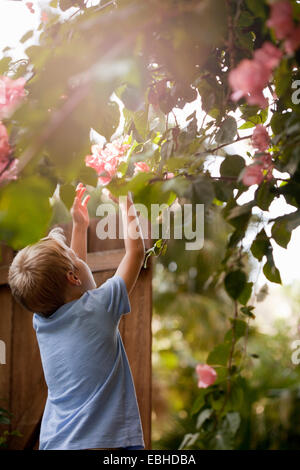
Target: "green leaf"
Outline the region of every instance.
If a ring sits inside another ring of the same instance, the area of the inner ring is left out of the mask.
[[[20,40],[21,43],[23,43],[27,41],[27,40],[33,36],[33,30],[31,30],[29,31],[23,35],[21,39]]]
[[[238,19],[238,26],[242,28],[247,27],[253,24],[255,18],[253,15],[246,11],[242,11]]]
[[[290,115],[290,113],[282,114],[278,112],[277,112],[273,114],[273,115],[270,122],[272,130],[275,135],[277,135],[284,131],[286,123]]]
[[[232,197],[233,189],[233,188],[232,184],[225,181],[214,181],[213,184],[214,189],[217,200],[224,202],[226,202]]]
[[[243,307],[241,308],[241,312],[245,315],[253,319],[255,319],[255,316],[252,311],[255,308],[252,306],[246,306],[248,307]]]
[[[93,168],[85,166],[83,166],[78,172],[78,180],[84,184],[84,185],[88,185],[96,187],[97,186],[98,176],[96,172]]]
[[[267,108],[263,110],[262,110],[257,114],[253,116],[248,117],[246,122],[241,126],[238,128],[241,130],[252,128],[259,124],[264,124],[267,119],[268,115],[268,108]]]
[[[179,177],[169,179],[164,182],[163,183],[162,187],[163,191],[169,191],[171,190],[179,196],[182,197],[186,194],[190,186],[190,182],[188,182],[186,178],[182,176],[177,176]]]
[[[226,208],[226,212],[229,211],[229,213],[226,218],[236,227],[237,225],[240,226],[240,221],[241,217],[244,217],[245,219],[246,220],[250,218],[252,211],[253,206],[254,208],[255,202],[253,201],[249,201],[251,202],[241,205],[235,205],[234,207],[230,208],[231,207]],[[237,219],[237,224],[235,223],[235,219]]]
[[[266,16],[266,11],[265,4],[259,0],[246,0],[247,8],[248,6],[249,10],[257,16],[263,18],[267,17]]]
[[[0,74],[2,75],[6,73],[8,71],[11,60],[12,60],[11,57],[3,57],[0,61]]]
[[[127,84],[127,85],[123,92],[122,91],[121,99],[128,110],[135,112],[141,110],[144,106],[144,96],[140,89],[138,87],[134,86],[131,84]]]
[[[240,270],[234,270],[236,271],[229,272],[226,276],[224,281],[225,287],[226,290],[228,294],[232,299],[237,300],[243,291],[245,287],[247,280],[246,274],[242,271]]]
[[[59,0],[59,5],[61,10],[64,11],[65,11],[74,6],[74,1],[72,0]]]
[[[60,197],[61,199],[68,209],[69,209],[72,207],[76,193],[75,188],[72,184],[65,184],[60,187]]]
[[[31,176],[12,182],[0,191],[0,239],[10,244],[13,248],[17,250],[22,248],[26,245],[37,242],[41,237],[45,236],[46,231],[49,226],[52,212],[49,199],[52,195],[55,188],[49,181],[41,177]]]
[[[181,450],[187,447],[191,447],[194,446],[194,445],[197,440],[199,436],[199,433],[195,433],[195,434],[188,433],[187,435],[186,433],[178,449]]]
[[[280,247],[286,248],[291,238],[291,232],[287,230],[287,226],[285,221],[279,221],[281,220],[277,221],[273,224],[271,233],[273,238]]]
[[[211,416],[214,412],[214,410],[209,408],[205,409],[198,415],[196,426],[196,429],[199,430],[200,430],[202,426]]]
[[[237,432],[240,426],[241,422],[240,414],[237,412],[230,412],[229,414],[228,412],[225,418],[227,421],[228,422],[230,431],[233,435],[234,436]]]
[[[225,119],[220,126],[220,127],[215,137],[216,142],[219,144],[227,143],[231,143],[236,135],[237,133],[237,125],[236,120],[233,116],[229,116],[225,118]]]
[[[272,250],[270,250],[267,256],[267,261],[263,267],[263,271],[267,279],[272,282],[280,284],[282,283],[280,273],[276,266],[275,265],[273,257]]]
[[[279,66],[275,69],[274,76],[275,87],[276,93],[278,97],[279,98],[285,95],[287,92],[290,93],[292,82],[293,81],[292,76],[292,71],[290,67],[289,60],[285,59],[280,62]]]
[[[227,364],[231,348],[231,346],[229,342],[228,342],[217,345],[209,354],[207,360],[207,364],[212,365],[217,365],[226,366]]]
[[[238,155],[227,155],[225,159],[222,163],[220,167],[220,172],[221,176],[237,178],[245,166],[245,159]]]
[[[266,256],[270,247],[270,242],[268,237],[264,229],[262,229],[258,234],[253,242],[251,246],[251,252],[255,258],[257,258],[260,262],[265,254]]]
[[[247,282],[242,292],[238,298],[239,302],[243,305],[246,305],[248,302],[251,296],[253,284],[253,282]]]
[[[213,186],[210,180],[209,179],[202,176],[201,176],[196,179],[190,185],[190,196],[193,202],[195,203],[208,205],[209,204],[213,201],[214,197],[214,191]]]
[[[244,320],[236,319],[231,318],[230,321],[232,325],[232,327],[226,334],[224,340],[228,342],[231,342],[233,337],[233,326],[234,324],[235,332],[235,340],[238,341],[241,337],[245,336],[247,329],[247,324]]]
[[[255,194],[255,196],[256,202],[258,207],[264,211],[268,211],[269,207],[275,196],[275,192],[272,192],[273,184],[270,182],[263,182],[258,188]]]

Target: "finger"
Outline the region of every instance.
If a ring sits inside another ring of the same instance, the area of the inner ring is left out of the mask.
[[[90,195],[86,195],[82,203],[82,204],[83,207],[87,207],[88,201],[89,201],[91,196]]]
[[[83,186],[78,192],[78,196],[80,200],[81,200],[86,190],[85,186],[84,188]]]
[[[76,192],[80,190],[83,186],[83,184],[82,183],[78,183],[77,187],[76,188]]]
[[[73,208],[77,207],[79,204],[80,200],[77,195],[74,199],[74,201],[72,207]]]

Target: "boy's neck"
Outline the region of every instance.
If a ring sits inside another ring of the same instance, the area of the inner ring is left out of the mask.
[[[65,303],[67,303],[71,302],[75,300],[77,300],[82,296],[84,292],[67,292],[65,296]]]

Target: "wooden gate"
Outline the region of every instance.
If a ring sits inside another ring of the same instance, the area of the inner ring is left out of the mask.
[[[8,441],[8,449],[38,449],[38,443],[40,424],[47,395],[47,389],[44,378],[36,336],[32,324],[32,314],[21,307],[12,297],[7,281],[8,267],[15,253],[9,247],[3,247],[0,268],[0,339],[6,344],[6,364],[0,364],[0,407],[7,409],[12,413],[10,425],[0,425],[0,436],[4,430],[12,431],[17,429],[23,437],[11,437]],[[130,295],[131,313],[121,317],[119,328],[131,368],[135,385],[143,429],[146,449],[151,449],[151,352],[152,337],[151,328],[152,304],[152,268],[150,260],[146,269],[142,268],[136,286]],[[122,239],[110,240],[99,240],[96,235],[96,229],[97,219],[92,219],[88,231],[88,263],[93,273],[97,286],[101,284],[114,274],[124,254],[124,243]],[[71,233],[71,224],[63,226],[69,244]],[[147,249],[150,245],[150,240],[145,239]]]

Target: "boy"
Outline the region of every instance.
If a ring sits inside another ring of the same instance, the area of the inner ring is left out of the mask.
[[[87,247],[87,231],[89,220],[87,208],[88,196],[83,200],[85,188],[79,183],[71,211],[73,222],[71,248],[66,245],[62,229],[53,229],[48,236],[20,251],[13,260],[9,272],[9,283],[14,297],[29,310],[34,312],[33,325],[37,336],[45,378],[48,388],[48,395],[41,425],[39,449],[113,449],[117,448],[144,449],[143,433],[132,375],[118,326],[122,314],[128,314],[131,308],[128,296],[134,287],[144,259],[145,247],[136,212],[131,197],[127,196],[126,202],[120,203],[124,232],[125,254],[115,274],[97,288],[90,269],[86,263]]]

